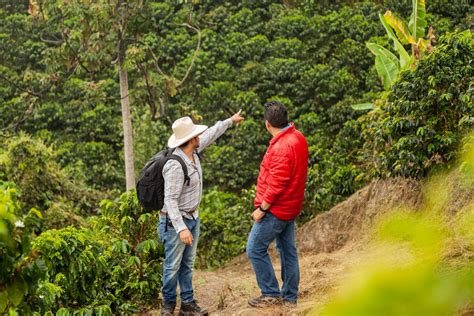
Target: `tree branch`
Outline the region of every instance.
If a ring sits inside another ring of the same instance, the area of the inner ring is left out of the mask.
[[[160,115],[165,118],[170,125],[172,125],[173,122],[171,120],[166,114],[166,107],[163,98],[159,96],[158,98],[160,103]]]
[[[75,60],[79,63],[79,64],[88,74],[92,74],[93,72],[90,71],[82,62],[80,57],[79,56],[79,52],[74,49],[69,42],[67,36],[65,36],[65,42],[68,48],[73,52]]]
[[[188,23],[191,24],[192,24],[192,20],[193,8],[193,0],[188,0],[189,10],[188,19]]]
[[[0,136],[5,136],[1,134],[3,134],[10,129],[12,129],[15,134],[19,132],[18,131],[23,123],[25,122],[28,117],[32,115],[36,106],[38,99],[39,98],[35,98],[30,104],[27,109],[23,112],[15,123],[12,123],[6,127],[2,128],[0,131]]]
[[[22,115],[18,121],[14,124],[13,129],[15,133],[18,133],[18,131],[23,123],[25,122],[27,118],[33,114],[37,101],[37,99],[35,99],[28,107],[27,109]]]
[[[152,114],[152,120],[155,120],[156,118],[156,114],[157,110],[155,102],[153,100],[153,95],[150,83],[149,82],[148,75],[146,71],[146,70],[141,63],[138,63],[138,66],[141,71],[143,74],[145,80],[147,91],[147,95],[148,103],[150,106],[150,107]]]
[[[153,61],[154,61],[154,65],[158,73],[163,76],[167,76],[162,70],[159,66],[159,62],[158,59],[151,48],[145,43],[137,39],[133,38],[127,38],[127,40],[144,46],[148,51],[152,57]]]
[[[16,83],[11,80],[2,74],[0,72],[0,79],[2,79],[7,82],[11,85],[20,90],[29,94],[29,95],[41,98],[43,97],[42,93],[40,93],[30,90],[23,88]]]
[[[187,23],[185,23],[181,25],[183,25],[195,31],[198,35],[198,42],[195,50],[190,64],[183,78],[176,86],[177,89],[180,86],[185,82],[189,75],[193,67],[198,53],[200,49],[202,39],[202,35],[199,29]]]
[[[60,40],[52,40],[46,39],[43,37],[44,35],[42,32],[40,35],[40,39],[44,42],[50,44],[52,44],[57,46],[61,45],[62,41]]]
[[[154,61],[155,67],[158,73],[163,76],[166,76],[164,72],[163,72],[159,66],[158,58],[156,56],[150,47],[146,44],[144,44],[150,53]]]

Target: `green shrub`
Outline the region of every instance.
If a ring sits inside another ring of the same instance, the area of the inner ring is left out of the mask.
[[[421,60],[415,70],[405,71],[381,104],[380,109],[365,119],[365,129],[363,126],[363,137],[366,143],[366,156],[373,161],[380,174],[387,176],[401,175],[406,176],[423,176],[437,165],[452,161],[463,135],[473,128],[474,94],[472,83],[474,71],[470,64],[474,58],[474,46],[473,37],[470,31],[451,33],[441,37],[435,51]]]
[[[41,227],[41,213],[33,208],[27,215],[18,217],[20,205],[16,197],[16,191],[4,183],[0,187],[0,265],[0,313],[6,311],[28,314],[42,315],[51,312],[60,315],[97,315],[127,314],[138,312],[145,306],[158,306],[161,281],[162,248],[158,242],[156,233],[157,217],[151,214],[141,213],[135,194],[124,194],[118,202],[104,200],[101,204],[101,215],[89,219],[91,228],[75,228],[71,226],[61,229],[50,229],[35,238]]]
[[[74,177],[59,166],[57,162],[57,152],[50,146],[46,146],[42,141],[24,134],[11,138],[0,147],[0,180],[13,182],[21,188],[19,199],[23,204],[43,211],[45,218],[43,222],[44,228],[63,227],[71,224],[78,225],[85,224],[82,216],[94,214],[100,199],[105,197],[106,193],[86,187],[82,181],[74,179]]]
[[[234,194],[229,193],[225,193],[216,188],[209,191],[204,195],[200,209],[201,233],[198,246],[197,259],[198,266],[202,268],[214,268],[222,266],[226,262],[240,254],[245,252],[247,239],[252,223],[251,215],[254,209],[253,204],[255,189],[243,190],[240,197]]]
[[[376,102],[376,109],[356,119],[340,109],[334,109],[330,125],[316,114],[304,114],[296,122],[307,136],[310,149],[310,163],[306,201],[307,207],[302,215],[304,219],[311,218],[315,213],[310,210],[322,211],[331,207],[375,177],[406,176],[422,177],[437,167],[452,162],[464,134],[473,128],[473,91],[471,83],[474,73],[468,62],[473,59],[473,47],[472,34],[468,31],[442,36],[436,49],[421,60],[416,69],[403,72],[395,85]],[[337,136],[331,137],[326,132],[332,127]],[[350,106],[342,101],[340,105]],[[339,122],[339,126],[334,126],[334,122]]]
[[[86,307],[91,311],[100,306],[109,305],[119,299],[106,289],[109,260],[104,252],[105,246],[94,232],[87,228],[78,228],[68,227],[59,230],[53,229],[44,232],[34,241],[33,249],[45,263],[48,270],[47,277],[39,283],[38,289],[28,301],[40,311],[56,311],[63,306],[67,309],[76,307]]]
[[[38,210],[32,209],[25,215],[20,215],[20,206],[17,197],[17,192],[13,185],[1,182],[0,185],[0,314],[7,313],[15,315],[19,311],[29,314],[35,309],[24,299],[26,295],[37,290],[39,281],[45,277],[47,268],[36,252],[32,251],[31,242],[39,229],[42,216]]]

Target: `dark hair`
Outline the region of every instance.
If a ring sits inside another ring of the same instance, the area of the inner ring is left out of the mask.
[[[264,117],[273,127],[278,128],[283,128],[287,126],[289,122],[288,119],[288,115],[286,107],[281,103],[277,101],[272,101],[265,103],[265,105]]]
[[[182,149],[186,147],[186,145],[187,147],[190,142],[190,140],[187,141],[181,145],[179,146],[178,147]]]
[[[192,138],[181,145],[178,147],[182,149],[189,145],[189,144],[191,141],[192,140],[197,137],[198,137],[200,136],[196,136]]]

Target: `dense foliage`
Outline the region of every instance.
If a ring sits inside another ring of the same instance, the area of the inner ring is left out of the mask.
[[[1,256],[0,267],[0,313],[17,310],[30,311],[29,305],[24,298],[27,293],[33,293],[38,287],[38,282],[46,272],[46,268],[42,259],[36,259],[37,254],[32,251],[32,243],[34,234],[38,229],[42,216],[40,212],[35,209],[31,209],[29,213],[22,216],[18,216],[20,205],[17,199],[17,190],[7,183],[0,184],[0,252]]]
[[[377,108],[355,120],[348,120],[333,140],[325,139],[322,132],[309,137],[309,144],[315,147],[309,159],[320,162],[311,168],[308,184],[311,191],[316,193],[309,202],[316,206],[322,205],[326,208],[341,200],[348,194],[374,177],[400,176],[424,176],[435,167],[452,161],[455,157],[463,135],[474,128],[472,118],[474,112],[472,82],[474,75],[472,65],[474,46],[472,33],[466,31],[440,37],[438,47],[418,63],[417,68],[404,71],[391,90],[385,94],[376,102]],[[317,124],[317,117],[307,123]],[[317,143],[312,143],[315,138]]]
[[[46,146],[43,141],[22,134],[17,137],[9,139],[0,146],[0,181],[11,181],[21,188],[22,194],[19,199],[23,204],[43,211],[45,218],[43,223],[45,229],[56,227],[62,227],[67,224],[84,225],[85,223],[83,216],[94,214],[100,200],[106,197],[106,192],[98,191],[87,187],[80,178],[75,177],[72,171],[64,169],[56,162],[57,152],[50,146]]]
[[[200,211],[202,230],[197,262],[200,267],[217,267],[244,251],[251,220],[253,190],[261,159],[270,138],[262,120],[263,103],[274,98],[288,105],[291,119],[306,136],[310,147],[310,165],[303,221],[335,205],[374,177],[399,175],[422,177],[439,165],[451,162],[465,132],[473,128],[473,37],[467,29],[472,8],[466,1],[427,0],[426,22],[435,29],[434,50],[408,69],[402,70],[388,91],[384,92],[366,42],[370,41],[388,49],[392,45],[378,16],[388,9],[400,16],[410,16],[412,0],[387,0],[377,1],[190,1],[146,1],[135,1],[127,28],[126,66],[129,78],[134,134],[135,163],[137,172],[149,157],[166,144],[172,120],[188,114],[196,121],[210,125],[242,108],[245,122],[229,131],[204,153],[203,164],[206,189]],[[59,0],[16,1],[3,0],[0,9],[0,168],[0,312],[76,314],[129,314],[159,302],[162,252],[156,233],[157,214],[142,214],[133,193],[117,197],[124,187],[123,147],[116,49],[116,21],[108,0],[67,2]],[[350,105],[375,100],[375,109],[369,112],[354,111]]]
[[[474,87],[472,87],[474,51],[473,36],[469,30],[461,33],[451,34],[440,38],[436,50],[421,61],[418,65],[416,71],[405,71],[385,100],[381,104],[381,113],[375,114],[371,118],[378,115],[376,126],[371,126],[365,137],[368,143],[372,138],[372,143],[377,149],[378,156],[373,159],[382,173],[388,175],[418,176],[423,175],[435,165],[452,161],[456,156],[456,149],[462,136],[474,127],[473,117],[474,109]]]
[[[32,208],[28,214],[21,216],[21,204],[17,198],[17,191],[7,184],[3,184],[0,188],[0,251],[2,255],[1,265],[0,312],[41,315],[52,312],[57,315],[100,315],[127,314],[138,311],[144,306],[158,305],[159,299],[159,291],[161,280],[162,249],[157,240],[156,231],[157,217],[147,213],[141,214],[135,194],[123,195],[118,203],[105,200],[101,202],[101,215],[88,220],[88,227],[75,228],[70,226],[62,229],[50,229],[35,238],[41,226],[42,216],[38,210]]]
[[[343,0],[333,3],[314,1],[255,1],[195,3],[192,21],[186,21],[189,8],[175,1],[154,2],[145,1],[140,14],[128,26],[137,39],[131,40],[128,64],[134,120],[135,148],[137,171],[154,152],[163,146],[170,132],[169,121],[182,115],[191,115],[209,124],[228,115],[242,107],[247,118],[246,124],[232,132],[216,146],[209,150],[205,174],[207,186],[219,185],[226,191],[237,192],[254,184],[259,162],[268,138],[261,119],[261,104],[270,99],[279,99],[288,104],[293,121],[316,115],[324,141],[318,142],[317,147],[328,147],[345,122],[360,115],[346,108],[357,101],[374,99],[381,86],[375,74],[372,57],[365,46],[366,41],[371,40],[387,47],[390,43],[377,15],[388,9],[407,17],[411,9],[411,0],[356,3],[348,5]],[[81,6],[56,6],[53,1],[39,1],[44,11],[29,16],[26,6],[17,6],[15,2],[5,1],[5,6],[0,12],[2,20],[0,41],[2,74],[0,80],[2,117],[1,124],[6,132],[22,130],[37,135],[48,144],[55,144],[58,152],[57,161],[94,188],[123,188],[123,160],[118,85],[112,51],[114,37],[105,30],[112,25],[106,12],[85,32],[81,22],[92,18],[94,10],[102,8],[102,1],[95,7],[84,2]],[[427,3],[427,22],[440,34],[457,26],[464,27],[470,7],[466,4],[435,1]],[[201,30],[202,44],[188,81],[171,93],[174,77],[180,78],[188,68],[198,37],[196,32],[180,25],[185,22],[191,22]],[[328,193],[347,194],[328,185]],[[328,206],[318,202],[316,208],[325,210]],[[308,137],[318,132],[306,128]]]
[[[218,267],[229,260],[244,252],[246,247],[247,237],[252,224],[252,220],[247,210],[252,208],[255,189],[245,190],[240,198],[233,193],[223,193],[219,190],[215,188],[207,193],[203,198],[200,216],[201,224],[201,235],[198,247],[198,267]]]

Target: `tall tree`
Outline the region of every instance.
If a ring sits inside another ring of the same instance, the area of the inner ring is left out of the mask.
[[[192,67],[200,47],[201,36],[199,30],[190,24],[192,10],[192,2],[188,2],[189,8],[188,23],[181,24],[198,34],[198,45],[189,65],[181,81],[166,73],[160,68],[158,59],[151,48],[141,40],[141,34],[146,31],[147,12],[154,3],[144,0],[99,0],[95,1],[85,0],[66,1],[58,0],[30,0],[29,14],[37,17],[39,22],[49,33],[53,33],[53,40],[47,40],[58,44],[52,49],[57,61],[63,61],[64,67],[77,73],[85,73],[93,81],[101,76],[101,71],[115,65],[119,80],[124,144],[124,154],[127,192],[135,187],[135,176],[132,129],[128,72],[129,68],[135,66],[141,70],[147,84],[148,102],[153,104],[155,95],[153,90],[158,88],[149,82],[150,70],[138,61],[131,60],[136,56],[128,57],[129,53],[139,50],[143,51],[155,67],[155,73],[164,87],[159,90],[166,92],[157,96],[161,104],[160,111],[163,115],[166,104],[165,100],[169,96],[174,96],[179,88],[189,76]]]
[[[126,186],[127,192],[135,187],[135,174],[133,148],[133,140],[131,118],[130,112],[128,78],[127,71],[125,68],[125,63],[127,46],[126,37],[126,29],[130,13],[128,3],[122,0],[117,1],[118,18],[115,22],[119,24],[116,26],[118,41],[118,63],[120,87],[120,92],[122,112],[124,143],[124,154],[126,178]],[[144,1],[137,1],[137,9],[141,9]]]

